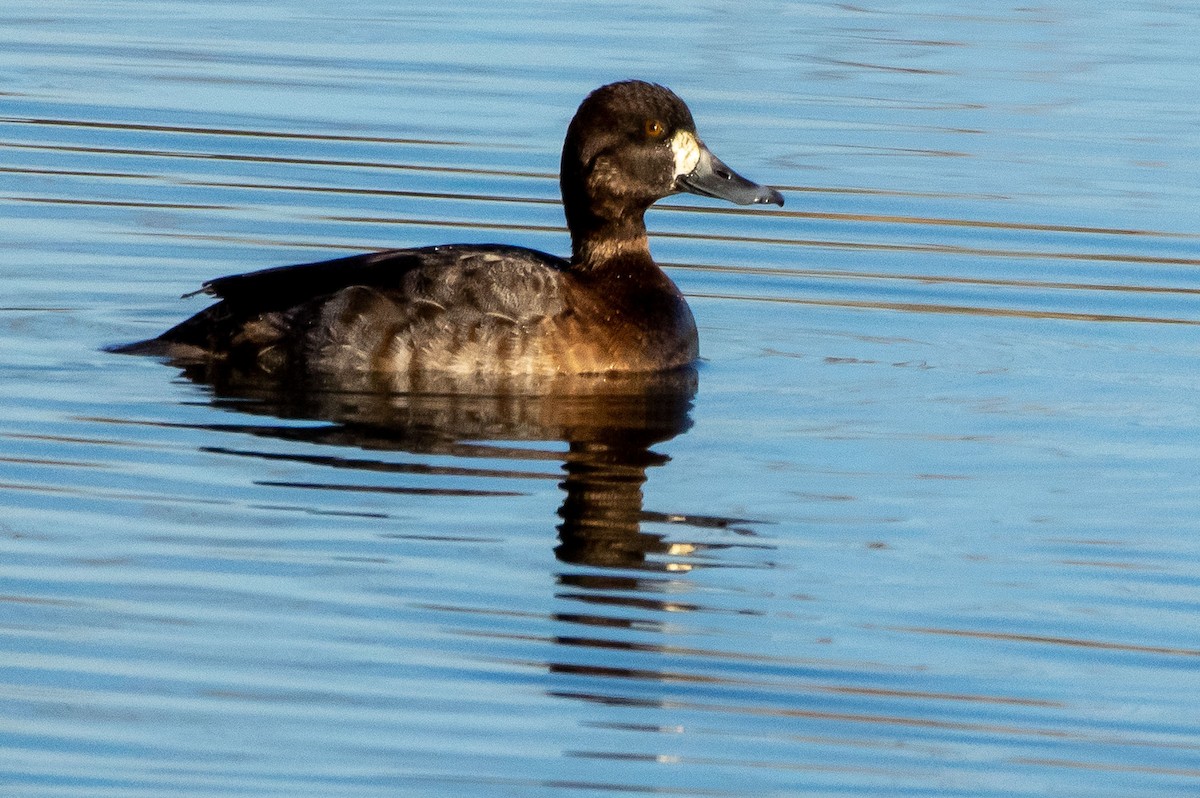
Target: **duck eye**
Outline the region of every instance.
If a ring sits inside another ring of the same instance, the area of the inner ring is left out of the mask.
[[[665,134],[666,130],[665,125],[659,120],[651,118],[646,120],[644,124],[644,131],[647,137],[654,139],[660,139]]]

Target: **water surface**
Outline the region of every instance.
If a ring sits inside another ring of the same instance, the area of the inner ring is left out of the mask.
[[[951,3],[550,4],[479,8],[319,3],[146,2],[0,5],[0,541],[0,792],[24,796],[742,795],[1185,796],[1200,790],[1200,601],[1197,250],[1197,19],[1170,3],[1077,3],[967,11]],[[380,247],[497,240],[565,252],[555,172],[563,128],[586,91],[623,76],[663,81],[690,102],[705,140],[733,167],[786,193],[786,209],[742,209],[676,197],[649,214],[655,254],[690,298],[706,360],[681,382],[577,388],[555,397],[392,395],[268,385],[103,352],[104,346],[154,335],[204,304],[176,298],[214,276]]]

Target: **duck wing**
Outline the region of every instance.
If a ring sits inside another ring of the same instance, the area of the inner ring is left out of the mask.
[[[185,298],[201,294],[211,295],[241,308],[256,307],[261,312],[286,309],[354,285],[379,287],[397,284],[404,274],[421,266],[424,253],[436,253],[436,247],[420,249],[399,249],[361,254],[316,262],[277,267],[216,278],[204,282],[199,290],[184,295]]]
[[[344,311],[362,307],[362,297],[370,297],[373,308],[389,307],[390,323],[416,312],[439,315],[443,323],[462,328],[484,318],[503,319],[519,325],[560,313],[565,307],[561,285],[568,262],[536,250],[502,245],[447,245],[421,248],[390,250],[221,277],[206,281],[198,292],[221,300],[155,338],[114,349],[121,352],[164,355],[187,360],[246,355],[283,344],[287,349],[317,334],[337,333],[329,327],[332,312],[341,307],[346,326],[373,325],[371,318],[347,319]]]

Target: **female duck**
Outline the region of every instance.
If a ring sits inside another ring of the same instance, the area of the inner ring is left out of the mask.
[[[568,261],[535,250],[505,245],[451,245],[386,251],[213,279],[200,290],[221,300],[154,339],[125,346],[117,351],[163,355],[184,363],[222,362],[272,373],[298,369],[313,373],[364,372],[476,375],[556,375],[667,370],[692,363],[699,356],[695,320],[679,290],[651,258],[643,214],[656,201],[681,190],[743,204],[784,203],[778,191],[752,183],[730,170],[699,141],[689,109],[672,91],[658,85],[629,81],[603,86],[585,99],[568,127],[562,154],[560,183],[573,254]]]

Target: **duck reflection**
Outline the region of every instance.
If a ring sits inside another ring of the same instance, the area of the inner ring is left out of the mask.
[[[310,419],[325,422],[319,425],[239,425],[237,430],[260,436],[363,449],[532,461],[558,460],[567,474],[561,483],[566,495],[559,509],[557,557],[564,562],[594,566],[679,571],[692,567],[688,558],[698,552],[699,544],[668,542],[663,535],[644,532],[645,522],[666,522],[674,525],[733,526],[736,520],[645,512],[642,489],[649,468],[666,464],[670,459],[651,448],[687,431],[698,378],[694,368],[647,375],[569,376],[534,382],[512,378],[470,383],[427,375],[398,384],[384,375],[362,374],[350,382],[341,374],[335,386],[309,378],[285,378],[201,364],[183,367],[187,379],[211,387],[214,405],[286,419]],[[310,462],[369,470],[422,471],[422,467],[341,458],[255,452],[235,452],[243,455]],[[479,476],[530,476],[527,472],[456,468],[431,471]],[[566,442],[566,454],[527,444]],[[506,491],[432,491],[452,495],[489,495]]]

